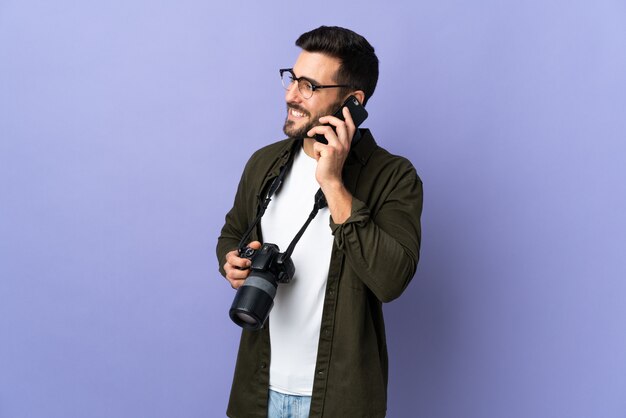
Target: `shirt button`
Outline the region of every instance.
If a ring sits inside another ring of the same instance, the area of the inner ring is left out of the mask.
[[[264,362],[263,361],[260,365],[261,369],[265,369],[267,366],[268,365]]]
[[[331,334],[330,330],[328,329],[330,328],[325,328],[324,331],[324,335],[327,337],[329,337]]]

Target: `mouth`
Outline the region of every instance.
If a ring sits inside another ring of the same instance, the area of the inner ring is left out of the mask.
[[[308,117],[308,112],[305,111],[292,106],[288,106],[288,115],[290,119],[299,120],[303,118]]]

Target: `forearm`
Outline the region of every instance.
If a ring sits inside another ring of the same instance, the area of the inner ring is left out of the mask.
[[[224,270],[224,263],[226,258],[226,254],[231,251],[237,248],[241,237],[237,238],[236,234],[232,230],[229,225],[225,225],[223,229],[221,234],[218,239],[216,250],[217,259],[220,273],[224,276],[226,276],[226,272]]]
[[[421,235],[420,220],[422,200],[421,183],[417,182],[404,191],[402,201],[391,201],[374,216],[363,202],[355,198],[352,201],[352,211],[350,217],[342,224],[331,221],[331,226],[338,247],[345,255],[347,262],[357,275],[379,300],[387,302],[397,298],[406,287],[414,275],[419,257]]]
[[[225,276],[226,274],[223,267],[225,261],[225,257],[227,253],[237,248],[243,235],[248,228],[249,223],[248,221],[249,217],[247,208],[248,204],[245,192],[246,186],[243,175],[235,195],[233,206],[225,217],[225,221],[217,241],[216,252],[220,273]]]
[[[321,187],[326,199],[332,220],[337,224],[342,224],[350,217],[352,210],[352,196],[348,190],[345,187],[342,182],[339,181],[334,184],[329,184]]]

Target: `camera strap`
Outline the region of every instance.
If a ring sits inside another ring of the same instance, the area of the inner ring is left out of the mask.
[[[252,231],[260,221],[264,214],[275,192],[279,189],[283,182],[285,176],[293,161],[296,147],[292,152],[289,160],[281,169],[278,176],[274,179],[269,188],[266,196],[262,203],[257,216],[254,221],[245,232],[238,246],[239,250],[242,251],[246,248],[249,237]],[[314,197],[314,206],[308,218],[291,242],[288,248],[285,252],[285,256],[290,256],[294,250],[297,243],[300,239],[311,222],[315,217],[319,210],[327,206],[327,201],[320,187]]]
[[[289,160],[281,169],[278,176],[274,179],[269,188],[266,196],[262,203],[257,216],[254,221],[249,227],[244,234],[238,246],[240,251],[246,248],[246,244],[252,231],[257,225],[260,221],[264,214],[270,202],[273,195],[281,186],[287,171],[291,164],[293,160],[293,152]]]
[[[314,207],[305,223],[301,228],[294,238],[285,252],[285,257],[290,257],[295,248],[297,243],[309,225],[311,221],[315,218],[319,210],[327,206],[327,202],[325,197],[320,187],[316,193],[314,199]]]

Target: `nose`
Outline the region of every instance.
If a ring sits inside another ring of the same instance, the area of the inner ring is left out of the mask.
[[[285,95],[285,99],[287,103],[296,102],[300,102],[301,100],[301,96],[299,92],[297,82],[293,82],[286,91]]]

